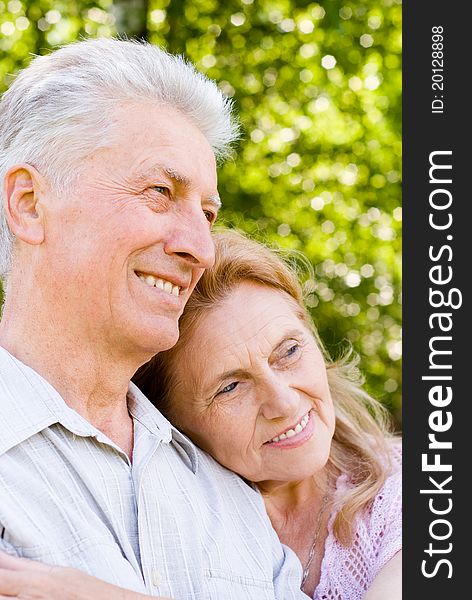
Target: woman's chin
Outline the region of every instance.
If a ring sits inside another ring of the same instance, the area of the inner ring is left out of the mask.
[[[287,483],[301,481],[320,475],[326,467],[329,457],[329,452],[312,452],[308,451],[298,456],[293,456],[284,460],[281,458],[273,465],[262,472],[259,480],[284,482]]]

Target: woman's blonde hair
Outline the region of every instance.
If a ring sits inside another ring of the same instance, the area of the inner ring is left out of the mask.
[[[244,281],[252,281],[285,292],[295,300],[300,308],[300,316],[312,332],[324,356],[327,369],[329,385],[335,407],[336,423],[329,460],[327,466],[329,479],[332,483],[338,475],[346,473],[354,484],[342,498],[334,524],[334,533],[343,544],[351,543],[353,525],[357,512],[367,508],[381,488],[390,470],[389,452],[391,435],[389,431],[387,412],[383,406],[368,395],[362,388],[363,381],[357,367],[358,358],[350,349],[340,360],[332,361],[323,346],[315,326],[304,303],[303,290],[298,273],[301,264],[307,266],[308,260],[293,255],[282,257],[283,251],[273,249],[253,240],[234,230],[223,230],[214,233],[216,260],[214,267],[205,271],[191,296],[179,321],[180,335],[179,340],[173,348],[157,355],[136,373],[134,381],[155,405],[178,426],[178,415],[173,414],[172,393],[173,362],[178,360],[179,350],[183,347],[205,312],[213,307],[229,295],[236,285]]]

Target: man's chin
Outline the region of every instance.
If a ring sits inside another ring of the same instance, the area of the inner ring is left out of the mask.
[[[143,333],[141,340],[141,342],[147,341],[146,346],[148,346],[153,355],[170,349],[177,343],[179,336],[178,320],[165,319],[165,323],[160,323],[155,326],[150,325]]]

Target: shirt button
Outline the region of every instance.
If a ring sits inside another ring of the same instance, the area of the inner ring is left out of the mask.
[[[162,581],[161,574],[159,570],[155,569],[151,572],[151,579],[152,583],[155,587],[159,587],[161,585]]]

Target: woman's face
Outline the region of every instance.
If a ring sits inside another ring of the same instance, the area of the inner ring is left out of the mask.
[[[324,360],[312,334],[299,316],[300,308],[289,295],[266,286],[244,281],[220,304],[206,312],[177,355],[174,365],[174,386],[171,393],[172,412],[177,426],[226,467],[255,482],[272,481],[296,481],[312,475],[324,467],[328,458],[335,424],[334,408],[328,385]]]

